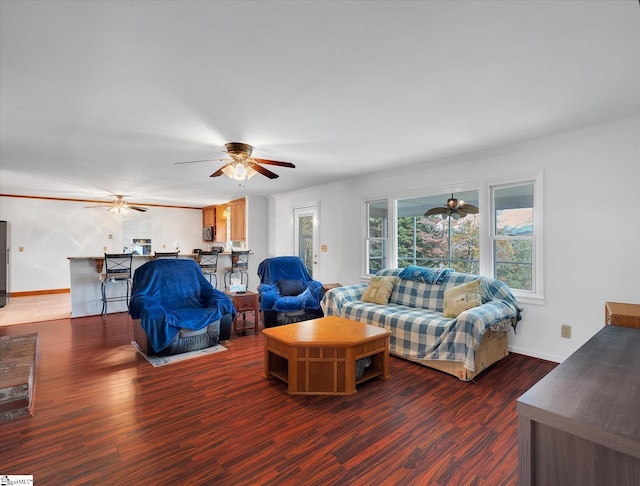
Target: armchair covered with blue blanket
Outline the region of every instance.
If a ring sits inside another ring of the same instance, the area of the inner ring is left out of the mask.
[[[261,282],[258,288],[260,305],[260,310],[263,312],[265,327],[270,327],[324,316],[320,307],[322,295],[322,285],[319,281],[313,280],[306,268],[302,259],[296,256],[281,256],[266,259],[259,264],[257,272]]]
[[[142,351],[148,354],[176,354],[217,345],[220,340],[230,339],[232,321],[236,314],[233,302],[223,293],[213,288],[195,261],[186,259],[159,259],[148,262],[137,269],[134,274],[129,313],[134,320],[134,336]]]

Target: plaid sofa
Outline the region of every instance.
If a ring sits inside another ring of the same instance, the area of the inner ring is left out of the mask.
[[[360,300],[368,284],[346,286],[328,290],[321,303],[325,316],[336,315],[349,319],[382,327],[391,331],[390,344],[390,354],[420,362],[426,360],[444,360],[461,362],[465,368],[475,372],[475,354],[486,331],[507,331],[510,326],[515,329],[522,310],[506,284],[493,278],[456,272],[450,272],[440,284],[430,284],[409,280],[403,280],[398,277],[402,269],[387,269],[379,271],[377,276],[397,276],[388,305],[382,305],[366,302]],[[481,279],[482,305],[466,310],[453,319],[443,317],[444,291],[448,288],[478,279]]]

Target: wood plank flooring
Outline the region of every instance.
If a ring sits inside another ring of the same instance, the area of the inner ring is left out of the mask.
[[[0,308],[0,326],[19,324],[69,318],[71,314],[71,299],[69,291],[62,293],[43,294],[15,297],[10,297],[6,306]]]
[[[132,329],[127,313],[72,319],[0,327],[0,336],[39,332],[40,352],[34,415],[4,423],[0,426],[0,474],[32,474],[37,485],[110,484],[323,485],[513,485],[517,483],[517,421],[514,401],[557,364],[513,354],[481,374],[475,383],[464,383],[453,377],[391,356],[391,379],[363,383],[356,394],[348,397],[288,396],[284,382],[263,379],[263,337],[249,334],[225,343],[228,351],[155,369],[131,347]]]

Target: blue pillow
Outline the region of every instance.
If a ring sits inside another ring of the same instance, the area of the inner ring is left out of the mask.
[[[278,287],[279,292],[281,296],[297,296],[301,294],[305,289],[305,284],[302,280],[294,279],[281,279],[276,282]]]

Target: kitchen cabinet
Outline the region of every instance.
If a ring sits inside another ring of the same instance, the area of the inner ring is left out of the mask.
[[[215,226],[215,218],[216,206],[209,206],[202,209],[203,221],[203,227],[211,227]]]
[[[230,201],[230,241],[246,241],[246,198]]]
[[[227,215],[225,212],[228,205],[215,205],[215,226],[216,230],[215,237],[215,242],[219,242],[226,243],[227,239]]]
[[[203,228],[214,227],[214,239],[209,241],[220,242],[225,243],[227,239],[227,216],[225,213],[227,206],[226,204],[223,205],[214,205],[206,207],[202,209],[203,223]]]

